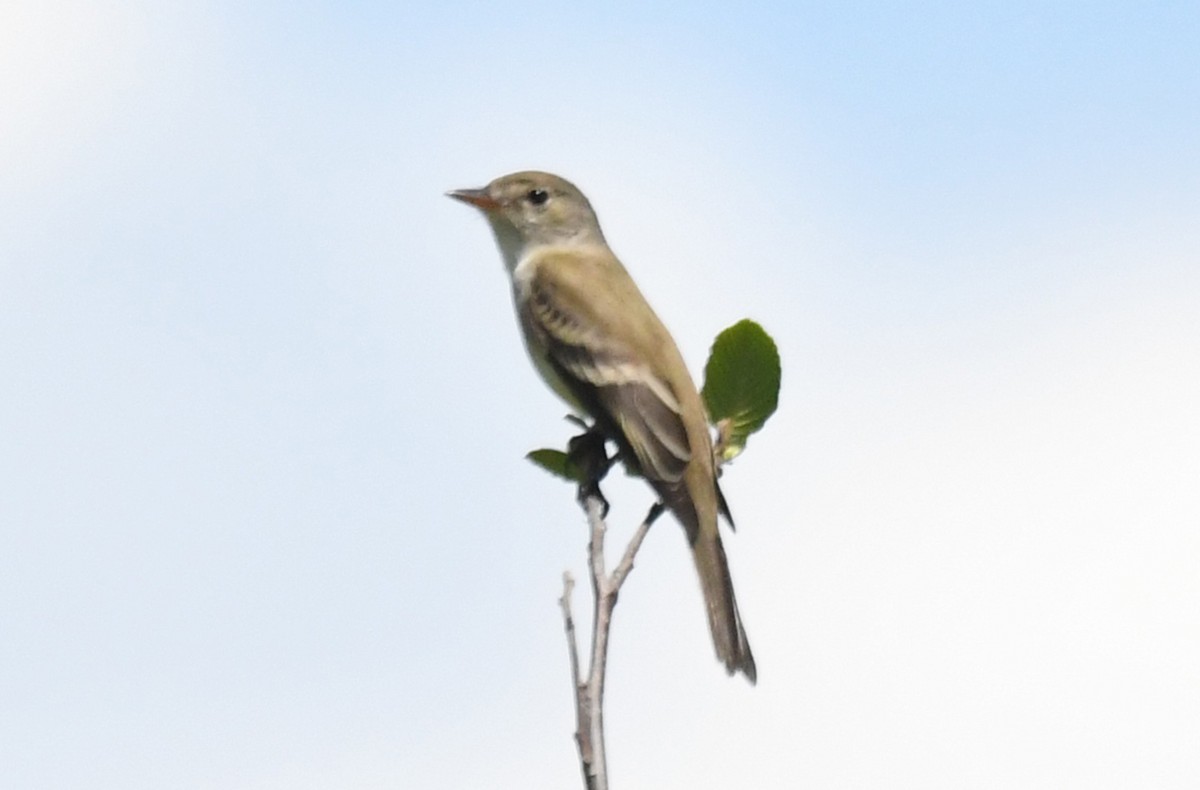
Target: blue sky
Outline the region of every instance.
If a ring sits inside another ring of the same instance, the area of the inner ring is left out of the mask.
[[[724,478],[740,531],[726,541],[761,680],[757,688],[726,678],[714,660],[681,532],[666,518],[652,530],[616,615],[609,692],[610,763],[616,787],[1193,787],[1200,778],[1200,309],[1200,10],[1187,3],[761,4],[725,11],[675,5],[578,10],[559,4],[452,4],[421,11],[384,4],[92,4],[49,1],[0,5],[0,711],[0,761],[13,788],[566,787],[577,781],[565,650],[555,602],[563,569],[583,573],[584,524],[568,489],[521,460],[526,450],[565,441],[564,409],[533,375],[522,350],[501,265],[484,221],[441,193],[531,166],[571,177],[593,200],[610,241],[667,323],[697,375],[716,332],[747,315],[776,335],[785,365],[780,411]],[[643,486],[613,481],[613,530],[618,541],[651,502]]]

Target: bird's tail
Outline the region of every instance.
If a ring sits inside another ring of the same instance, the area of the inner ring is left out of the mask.
[[[707,611],[709,625],[716,653],[730,674],[740,670],[752,684],[756,682],[756,666],[739,613],[726,557],[720,536],[715,530],[699,530],[692,544],[693,557],[700,580]]]
[[[716,487],[701,490],[713,492],[712,502],[706,501],[698,507],[684,483],[674,485],[659,485],[658,489],[665,502],[684,526],[691,548],[705,603],[710,631],[717,656],[731,675],[740,670],[752,684],[756,682],[756,666],[739,613],[727,560],[717,525]]]

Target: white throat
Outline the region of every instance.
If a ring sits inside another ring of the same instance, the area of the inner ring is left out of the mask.
[[[511,276],[526,253],[527,246],[527,239],[510,224],[502,221],[491,221],[491,225],[507,271]]]

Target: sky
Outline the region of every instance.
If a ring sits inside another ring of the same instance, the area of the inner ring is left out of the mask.
[[[484,220],[442,193],[530,167],[564,174],[589,195],[610,241],[700,374],[713,336],[745,316],[774,335],[784,363],[779,411],[722,478],[739,530],[724,538],[760,682],[727,677],[714,659],[682,531],[666,516],[652,528],[613,620],[606,715],[613,787],[1194,788],[1200,781],[1200,56],[1200,11],[1194,3],[751,3],[729,8],[621,3],[583,10],[555,3],[90,3],[0,2],[0,759],[7,788],[561,788],[578,784],[566,646],[556,602],[564,569],[583,578],[586,526],[569,488],[522,459],[531,448],[564,445],[572,427],[525,359],[500,258]],[[652,500],[644,484],[612,480],[611,547],[620,548]]]

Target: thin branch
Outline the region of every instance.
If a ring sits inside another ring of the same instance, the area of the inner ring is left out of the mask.
[[[567,637],[572,677],[578,686],[579,680],[579,661],[575,626],[571,608],[571,596],[576,582],[569,571],[563,573],[563,593],[559,600],[563,614],[565,630]]]
[[[635,556],[654,521],[661,515],[665,508],[662,502],[656,502],[650,509],[642,523],[635,532],[620,562],[612,575],[611,582],[615,593],[620,587],[629,573],[632,569]]]
[[[576,726],[575,737],[579,752],[585,787],[589,790],[607,790],[608,786],[603,717],[603,704],[609,632],[619,590],[633,567],[635,557],[652,524],[664,510],[662,503],[656,503],[636,530],[620,561],[610,576],[606,570],[604,543],[607,529],[604,516],[607,504],[593,485],[591,490],[581,490],[580,496],[589,524],[588,560],[593,592],[593,613],[590,658],[586,682],[581,679],[575,628],[569,600],[574,581],[569,574],[564,574],[564,593],[560,599],[569,646],[572,676],[575,692]]]
[[[587,739],[591,746],[592,758],[586,769],[589,773],[587,787],[591,790],[607,790],[608,784],[603,719],[603,699],[608,641],[612,610],[615,600],[615,592],[605,572],[604,541],[606,530],[603,511],[607,509],[599,494],[587,495],[584,502],[590,528],[589,553],[593,592],[593,614],[591,652],[588,678],[584,692],[588,716]]]
[[[662,503],[655,504],[635,532],[620,561],[611,575],[607,574],[604,549],[608,505],[598,485],[616,460],[607,456],[604,436],[590,428],[584,435],[572,438],[567,453],[586,478],[579,486],[578,499],[586,514],[589,527],[588,564],[593,594],[593,618],[588,672],[586,680],[581,677],[578,646],[570,602],[574,582],[569,573],[564,575],[564,591],[560,601],[567,636],[576,714],[576,738],[585,788],[589,790],[608,790],[608,784],[603,719],[603,704],[608,644],[612,616],[620,588],[632,570],[635,557],[652,524],[664,510]]]
[[[576,716],[576,728],[575,737],[580,755],[585,787],[590,788],[594,786],[589,773],[588,767],[593,761],[591,744],[588,727],[589,716],[585,694],[586,686],[581,679],[577,638],[574,620],[571,609],[571,597],[575,583],[570,572],[563,572],[563,593],[559,600],[560,607],[562,611],[568,647]]]

